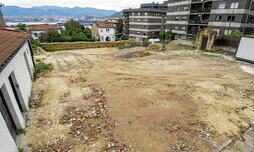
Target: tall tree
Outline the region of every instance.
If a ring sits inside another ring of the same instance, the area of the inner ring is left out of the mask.
[[[21,30],[25,32],[28,32],[26,25],[26,24],[19,23],[17,26],[17,30]]]

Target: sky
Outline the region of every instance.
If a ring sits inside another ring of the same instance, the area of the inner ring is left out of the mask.
[[[43,6],[54,6],[69,7],[73,7],[77,6],[82,7],[92,7],[100,9],[115,10],[119,11],[123,9],[130,8],[135,8],[140,6],[140,4],[145,3],[158,2],[162,2],[165,0],[0,0],[0,3],[2,3],[7,6],[12,5],[14,5],[22,7]]]

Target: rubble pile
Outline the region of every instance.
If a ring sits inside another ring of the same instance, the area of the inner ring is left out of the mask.
[[[45,146],[44,150],[53,150],[59,152],[65,152],[72,151],[75,146],[78,145],[83,144],[88,146],[94,144],[97,140],[101,140],[105,141],[105,145],[102,151],[115,152],[123,152],[128,150],[129,148],[125,143],[120,141],[113,136],[112,130],[120,126],[121,123],[117,121],[112,121],[108,113],[108,109],[106,104],[107,100],[105,95],[103,91],[98,89],[95,85],[89,85],[93,93],[91,95],[82,97],[84,101],[92,101],[92,103],[89,107],[85,106],[84,107],[80,106],[71,106],[66,108],[65,113],[60,119],[60,123],[69,127],[69,133],[65,137],[57,139],[54,144]]]

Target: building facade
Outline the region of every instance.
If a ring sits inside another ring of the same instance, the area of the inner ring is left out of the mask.
[[[213,29],[217,31],[218,35],[225,35],[229,34],[233,31],[239,30],[241,32],[248,34],[254,32],[253,28],[254,22],[253,18],[254,12],[253,0],[169,0],[168,2],[167,23],[166,21],[167,26],[166,28],[176,34],[178,38],[184,39],[189,36],[192,37],[196,35],[199,29],[208,28]]]
[[[92,33],[92,37],[97,41],[105,42],[106,41],[114,41],[116,40],[115,33],[116,35],[116,31],[115,28],[111,25],[108,24],[104,22],[95,22],[94,24],[93,22],[91,29]]]
[[[111,25],[116,28],[118,25],[121,19],[122,20],[121,18],[120,18],[109,18],[104,22],[106,23],[110,25]]]
[[[29,98],[31,94],[34,68],[34,64],[30,42],[30,36],[26,33],[20,31],[4,29],[0,29],[0,136],[0,152],[18,152],[18,148],[21,142],[21,135],[17,135],[17,130],[25,128],[25,114],[29,109]]]
[[[30,26],[28,30],[31,32],[32,36],[33,39],[35,40],[39,40],[39,38],[41,34],[50,30],[53,30],[59,32],[57,33],[61,33],[61,31],[59,27],[54,25],[42,24],[40,25],[34,25]]]
[[[131,9],[127,9],[123,10],[123,27],[124,35],[128,37],[129,37],[129,39],[141,40],[158,37],[160,33],[164,31],[165,29],[166,15],[166,11],[154,8],[148,8],[148,7],[147,3],[145,6],[142,7],[146,7],[147,8]]]

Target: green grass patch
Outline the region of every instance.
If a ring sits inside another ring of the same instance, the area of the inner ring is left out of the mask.
[[[16,132],[18,135],[25,134],[26,132],[26,130],[24,129],[17,129]]]
[[[36,65],[34,74],[34,78],[36,79],[40,76],[39,75],[52,71],[54,68],[53,64],[49,63],[45,63],[41,61],[37,62]]]
[[[220,57],[218,55],[212,54],[203,54],[204,56],[213,58],[214,57]]]

